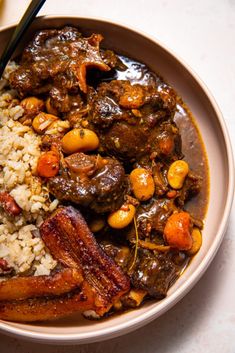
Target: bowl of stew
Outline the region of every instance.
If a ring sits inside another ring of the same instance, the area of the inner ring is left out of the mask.
[[[39,17],[32,24],[9,64],[1,84],[1,110],[0,157],[1,169],[0,202],[1,212],[0,277],[0,329],[5,333],[36,341],[67,344],[100,341],[130,332],[157,318],[178,302],[199,280],[216,254],[225,233],[233,197],[234,179],[233,157],[228,134],[222,115],[209,91],[193,71],[174,54],[158,41],[125,26],[98,19],[67,17]],[[11,26],[0,30],[1,43],[6,43],[15,27]]]

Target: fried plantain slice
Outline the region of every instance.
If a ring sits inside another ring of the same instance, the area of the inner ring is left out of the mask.
[[[20,277],[16,277],[0,282],[0,301],[22,300],[24,299],[37,297],[44,296],[54,296],[63,294],[69,292],[79,286],[82,282],[83,278],[80,271],[76,269],[71,268],[66,268],[57,273],[53,275],[45,276],[36,276]]]
[[[82,290],[77,290],[58,297],[50,298],[45,297],[28,299],[20,301],[4,301],[0,302],[0,318],[7,321],[28,322],[41,321],[54,320],[63,317],[67,316],[75,312],[82,312],[93,308],[94,304],[94,293],[91,288],[84,283],[82,286]]]
[[[97,311],[104,312],[103,306],[109,309],[116,300],[129,290],[130,286],[129,278],[123,272],[119,266],[109,257],[105,254],[96,241],[92,233],[89,229],[84,219],[79,211],[72,207],[60,207],[56,212],[43,223],[40,229],[41,236],[53,256],[64,265],[69,267],[74,266],[81,269],[83,274],[84,278],[88,283],[96,292],[97,306]],[[98,306],[102,306],[99,311]]]

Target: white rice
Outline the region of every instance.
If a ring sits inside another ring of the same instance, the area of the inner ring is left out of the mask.
[[[58,199],[51,202],[47,188],[42,184],[40,179],[35,175],[38,158],[40,155],[40,148],[41,138],[29,127],[23,125],[17,120],[24,115],[24,110],[19,104],[16,92],[13,90],[6,90],[9,73],[17,67],[15,63],[11,63],[7,68],[3,78],[0,82],[0,102],[0,191],[7,191],[15,200],[22,210],[21,214],[13,219],[6,215],[2,208],[0,211],[0,257],[6,260],[9,265],[13,267],[16,273],[22,273],[30,270],[35,275],[47,275],[58,263],[52,258],[39,235],[38,228],[45,217],[45,212],[52,212],[58,205]]]

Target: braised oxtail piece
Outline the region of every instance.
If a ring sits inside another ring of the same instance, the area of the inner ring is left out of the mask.
[[[37,33],[34,38],[24,50],[21,61],[21,66],[10,75],[10,84],[23,96],[29,93],[42,93],[49,92],[53,101],[55,93],[65,99],[69,91],[75,91],[78,87],[83,93],[87,93],[86,74],[87,68],[94,67],[103,71],[109,71],[110,67],[102,60],[99,45],[103,38],[100,34],[93,34],[88,38],[82,37],[80,32],[76,28],[70,27],[66,27],[60,30],[53,29],[49,30],[43,30]]]
[[[65,166],[61,171],[61,175],[49,179],[48,186],[49,190],[56,198],[60,200],[73,202],[84,207],[88,207],[98,213],[109,212],[119,208],[124,203],[124,196],[127,190],[128,185],[128,181],[125,175],[125,170],[119,161],[114,158],[103,158],[99,155],[87,155],[83,153],[75,153],[64,159]]]

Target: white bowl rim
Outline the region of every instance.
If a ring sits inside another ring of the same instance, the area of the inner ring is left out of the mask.
[[[38,19],[68,19],[100,21],[112,25],[116,25],[136,33],[158,45],[174,58],[178,62],[189,72],[206,95],[210,102],[216,114],[224,138],[228,162],[228,193],[222,219],[214,240],[206,255],[200,264],[186,282],[179,287],[170,297],[166,297],[163,302],[158,302],[158,306],[152,308],[127,322],[115,325],[108,328],[100,329],[87,333],[59,334],[34,332],[29,330],[11,326],[7,321],[0,320],[0,330],[11,336],[20,336],[25,339],[32,341],[37,341],[43,343],[59,343],[72,344],[76,343],[78,344],[101,341],[116,337],[130,332],[145,325],[166,312],[187,294],[201,277],[207,269],[217,252],[222,241],[228,225],[229,217],[232,206],[234,196],[235,178],[234,162],[231,142],[227,128],[222,114],[212,94],[206,85],[188,64],[177,54],[156,38],[142,30],[119,21],[109,19],[102,17],[72,16],[57,14],[59,15],[48,15],[36,17]],[[11,28],[17,25],[17,23],[13,23],[0,27],[0,32]]]

